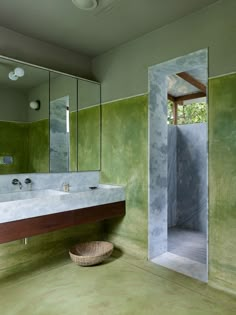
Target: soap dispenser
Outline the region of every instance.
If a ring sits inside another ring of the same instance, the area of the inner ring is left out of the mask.
[[[68,184],[70,183],[64,183],[63,186],[63,191],[65,192],[69,192],[70,185]]]

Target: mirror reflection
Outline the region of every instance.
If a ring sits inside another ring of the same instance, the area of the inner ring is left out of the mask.
[[[50,75],[50,172],[62,172],[77,171],[77,99],[77,79],[69,76],[51,72]]]
[[[0,170],[0,174],[35,173],[62,172],[100,170],[100,123],[100,84],[95,82],[77,78],[72,76],[51,71],[8,59],[0,58]]]
[[[49,172],[49,167],[48,155],[49,153],[49,126],[48,122],[49,114],[48,108],[49,98],[49,72],[44,70],[9,60],[5,59],[0,59],[0,93],[1,97],[0,106],[0,154],[4,163],[0,163],[0,174],[26,173],[43,172]]]

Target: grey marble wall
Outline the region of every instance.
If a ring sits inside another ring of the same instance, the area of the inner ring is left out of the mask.
[[[207,228],[207,208],[208,200],[207,177],[207,124],[203,123],[196,124],[182,125],[177,126],[177,198],[176,221],[176,225],[195,230],[206,232]]]
[[[177,129],[175,125],[168,125],[168,227],[172,227],[176,225],[176,219],[177,199],[177,182],[176,184],[177,176]]]
[[[66,96],[59,99],[50,102],[50,172],[69,172],[69,134],[67,131],[67,123],[66,119],[67,111],[67,107],[69,107],[69,96]]]
[[[203,123],[197,123],[199,124],[180,125],[176,126],[172,125],[168,125],[168,227],[178,226],[203,232],[206,232],[207,228],[207,206],[208,202],[207,179],[207,124]]]
[[[148,210],[149,214],[148,219],[148,258],[152,259],[167,251],[167,230],[168,226],[167,221],[167,204],[168,197],[167,193],[168,187],[168,140],[167,117],[167,78],[169,75],[202,67],[208,68],[208,50],[205,49],[153,66],[149,68],[149,152],[148,181]]]

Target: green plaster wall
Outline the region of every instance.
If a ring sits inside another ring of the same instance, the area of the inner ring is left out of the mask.
[[[24,276],[25,273],[29,273],[34,270],[40,271],[40,269],[51,264],[57,263],[61,260],[63,261],[68,255],[69,248],[78,242],[90,240],[98,240],[102,239],[102,235],[101,224],[89,224],[65,229],[53,232],[32,237],[28,239],[28,244],[24,245],[22,240],[1,244],[0,245],[0,282],[11,277],[15,278]]]
[[[236,292],[236,200],[236,196],[234,191],[236,186],[236,74],[216,78],[209,80],[209,282],[213,285]]]
[[[34,173],[35,172],[49,172],[49,143],[48,132],[49,128],[48,124],[48,120],[42,120],[36,122],[30,123],[8,122],[0,122],[0,155],[8,155],[13,157],[13,164],[7,165],[0,165],[0,174]]]
[[[147,198],[148,180],[148,164],[147,160],[148,138],[147,96],[144,95],[107,103],[102,105],[102,159],[101,182],[106,183],[126,185],[126,216],[122,219],[109,220],[105,226],[106,236],[126,251],[147,256],[147,238],[148,202]],[[236,105],[236,74],[209,80],[209,202],[209,283],[213,286],[236,293],[236,245],[235,241],[236,231],[236,212],[235,208],[236,200],[233,190],[236,185]]]
[[[148,209],[147,193],[148,185],[148,152],[148,103],[147,96],[144,95],[102,105],[102,156],[101,183],[121,184],[126,186],[126,216],[122,219],[117,219],[110,221],[106,226],[106,230],[110,238],[115,241],[117,245],[126,250],[128,249],[137,253],[141,253],[140,249],[144,249],[143,253],[147,254],[147,245],[148,229],[147,231]]]
[[[0,155],[9,155],[13,156],[14,162],[12,165],[0,165],[0,174],[33,173],[49,173],[49,122],[47,118],[29,123],[5,122],[0,122]],[[77,171],[77,163],[79,171],[98,170],[100,169],[100,106],[94,106],[80,111],[70,113],[70,171]],[[77,161],[77,140],[78,142],[78,164]],[[79,124],[77,133],[77,119]]]
[[[43,120],[37,121],[29,124],[29,132],[28,136],[29,140],[28,153],[29,158],[28,161],[28,173],[49,173],[49,123],[47,118]]]
[[[78,171],[96,170],[100,170],[100,106],[94,106],[78,111]]]
[[[28,157],[27,151],[28,145],[28,125],[24,123],[12,122],[6,122],[0,121],[0,156],[8,155],[13,157],[13,164],[7,165],[0,165],[0,174],[27,173]]]

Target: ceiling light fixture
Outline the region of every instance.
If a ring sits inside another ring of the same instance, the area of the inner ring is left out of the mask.
[[[24,69],[19,67],[18,67],[13,70],[15,71],[11,71],[8,75],[9,79],[15,81],[20,77],[23,77],[24,75]]]
[[[98,1],[96,0],[72,0],[73,4],[80,9],[85,10],[92,10],[96,8],[98,4]]]

